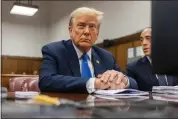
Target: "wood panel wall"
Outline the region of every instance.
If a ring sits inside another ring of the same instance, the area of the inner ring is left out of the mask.
[[[141,43],[139,39],[140,39],[140,32],[136,33],[131,35],[116,39],[111,40],[111,44],[113,45],[106,47],[105,48],[103,43],[99,44],[98,45],[98,46],[103,48],[112,53],[112,54],[116,59],[117,63],[120,67],[122,71],[125,71],[125,69],[127,65],[127,52],[128,48],[133,48],[139,46],[141,46]]]
[[[42,61],[42,58],[33,57],[29,57],[13,56],[2,56],[2,74],[22,74],[26,75],[24,74],[31,75],[38,75],[39,73],[40,66]]]

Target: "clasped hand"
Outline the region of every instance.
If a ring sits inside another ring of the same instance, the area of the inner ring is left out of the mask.
[[[110,90],[121,89],[127,88],[128,80],[128,78],[121,72],[120,72],[113,70],[109,70],[103,73],[104,74],[99,74],[96,79],[95,82],[95,89],[106,89]]]

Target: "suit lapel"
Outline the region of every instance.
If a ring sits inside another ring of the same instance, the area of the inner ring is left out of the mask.
[[[158,85],[159,84],[157,79],[156,78],[155,74],[153,74],[152,69],[152,67],[149,61],[146,56],[142,58],[142,64],[140,69],[143,70],[144,68],[144,71],[141,71],[146,73],[144,74],[147,78],[145,79],[149,79],[145,81],[149,84],[156,85]]]
[[[105,70],[104,69],[102,65],[101,59],[99,57],[95,51],[93,47],[92,52],[92,62],[94,69],[95,76],[96,78],[98,74],[100,74],[104,73]]]
[[[69,41],[66,41],[66,46],[67,52],[66,56],[69,58],[67,58],[69,65],[69,66],[74,76],[79,77],[81,77],[80,68],[78,57],[76,52],[74,48],[71,40],[67,40]]]

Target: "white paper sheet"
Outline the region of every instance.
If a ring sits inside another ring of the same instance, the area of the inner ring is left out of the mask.
[[[171,94],[178,95],[178,87],[176,86],[154,86],[153,85],[152,92],[156,93],[165,94]]]
[[[97,90],[93,93],[103,95],[118,96],[130,96],[128,95],[133,96],[148,95],[150,94],[147,92],[137,90],[133,89],[118,89],[116,90]]]
[[[144,55],[143,51],[142,46],[138,46],[137,48],[136,46],[136,56],[143,56]]]
[[[23,92],[25,91],[16,91],[15,93],[15,97],[18,98],[32,98],[37,95],[39,94],[39,92],[31,91]]]
[[[159,95],[161,96],[157,95],[159,96],[153,96],[154,101],[155,100],[159,100],[166,101],[178,102],[178,96],[176,95]]]

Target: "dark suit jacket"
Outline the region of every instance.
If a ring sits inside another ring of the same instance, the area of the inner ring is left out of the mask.
[[[151,91],[153,86],[159,86],[159,83],[156,77],[156,76],[152,71],[152,67],[149,61],[146,56],[138,60],[127,65],[126,72],[127,75],[133,78],[137,81],[139,91],[140,90],[147,91]],[[167,74],[168,84],[170,86],[177,85],[178,77],[174,76],[168,76]]]
[[[75,50],[70,39],[66,41],[64,40],[62,41],[54,42],[46,45],[42,47],[43,60],[41,65],[40,74],[39,87],[42,92],[87,92],[86,87],[86,85],[87,79],[83,79],[81,78],[79,62],[76,51]],[[102,49],[95,46],[93,46],[92,49],[92,64],[93,62],[95,76],[96,76],[103,73],[107,70],[111,70],[113,69],[119,71],[120,71],[120,69],[116,64],[114,57],[108,52]],[[135,80],[131,78],[129,78],[130,84],[130,88],[137,88],[137,85]]]

